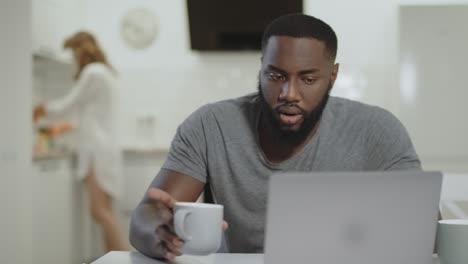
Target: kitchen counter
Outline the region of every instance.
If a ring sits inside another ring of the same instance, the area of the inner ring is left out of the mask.
[[[75,152],[62,150],[46,152],[33,156],[33,182],[34,190],[32,194],[34,198],[33,215],[35,219],[33,229],[32,238],[35,248],[33,253],[37,263],[82,263],[81,250],[83,242],[82,236],[83,232],[82,227],[84,211],[84,204],[82,204],[81,189],[82,186],[76,181],[74,165],[75,156]],[[43,243],[45,237],[48,243]]]
[[[157,156],[164,156],[168,154],[170,148],[152,148],[130,147],[126,147],[122,149],[122,154],[125,156],[138,156],[142,155]],[[76,156],[76,151],[67,149],[61,150],[56,150],[45,153],[41,153],[33,156],[33,161],[52,160],[58,159],[73,158],[73,160]]]
[[[128,146],[129,147],[124,147],[122,150],[124,155],[129,154],[134,154],[141,155],[139,154],[158,155],[166,155],[169,151],[169,147],[146,148],[142,147],[138,147]]]

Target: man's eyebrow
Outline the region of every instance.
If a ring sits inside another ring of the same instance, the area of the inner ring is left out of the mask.
[[[312,74],[321,72],[320,71],[320,69],[316,68],[310,68],[312,69],[308,69],[300,71],[299,70],[299,75]],[[270,64],[266,66],[268,69],[276,71],[283,74],[287,74],[287,72],[286,71],[279,68]]]
[[[287,72],[277,67],[270,64],[266,66],[268,67],[267,68],[271,70],[273,70],[285,75],[287,74]]]
[[[300,71],[299,74],[301,75],[310,74],[319,73],[320,71],[320,69],[314,68],[310,69],[308,69]]]

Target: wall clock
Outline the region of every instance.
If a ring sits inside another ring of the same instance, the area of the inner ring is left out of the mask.
[[[125,43],[130,47],[136,49],[143,49],[149,47],[154,41],[156,37],[158,28],[157,27],[157,20],[155,15],[149,10],[145,8],[134,8],[126,12],[123,17],[121,23],[121,35]]]

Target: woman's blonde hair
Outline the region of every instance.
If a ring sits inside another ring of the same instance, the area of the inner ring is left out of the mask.
[[[75,54],[75,59],[78,65],[78,69],[74,79],[78,79],[85,66],[91,63],[97,62],[102,63],[106,65],[113,70],[113,68],[107,61],[105,54],[99,46],[95,37],[91,33],[84,31],[80,31],[68,38],[64,42],[64,48],[68,48],[72,49]]]

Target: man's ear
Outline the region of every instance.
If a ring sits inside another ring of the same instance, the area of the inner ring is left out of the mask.
[[[339,65],[340,67],[339,63],[335,63],[333,66],[331,74],[331,81],[333,85],[334,83],[337,78],[339,71]]]

